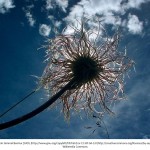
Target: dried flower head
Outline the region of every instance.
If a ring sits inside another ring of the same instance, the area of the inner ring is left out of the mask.
[[[106,32],[101,25],[100,21],[96,21],[87,19],[82,19],[81,22],[76,19],[77,25],[75,26],[72,25],[68,26],[71,32],[72,33],[65,33],[58,35],[53,39],[49,39],[46,47],[47,59],[48,63],[40,80],[40,84],[46,88],[54,94],[71,80],[74,81],[72,85],[63,95],[60,99],[63,105],[63,111],[66,118],[69,118],[69,112],[73,109],[77,111],[84,110],[89,112],[93,112],[100,113],[105,111],[110,112],[112,111],[108,108],[108,104],[115,100],[122,98],[124,93],[123,88],[123,79],[125,72],[133,65],[133,61],[128,58],[126,54],[118,51],[118,45],[120,38],[120,34],[118,31],[110,38],[103,38],[102,33],[106,33]]]

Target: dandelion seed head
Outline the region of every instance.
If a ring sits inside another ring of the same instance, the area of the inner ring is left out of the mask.
[[[78,24],[77,27],[69,25],[72,32],[64,32],[64,34],[56,35],[55,39],[48,40],[47,48],[46,52],[47,56],[47,65],[39,82],[39,84],[43,86],[47,89],[54,94],[59,90],[71,80],[74,79],[74,83],[71,88],[66,91],[61,97],[60,100],[62,104],[62,110],[66,118],[69,118],[71,109],[79,112],[83,110],[90,112],[102,113],[103,112],[111,112],[108,105],[112,102],[118,99],[122,99],[124,96],[123,83],[125,73],[130,69],[134,62],[123,53],[118,50],[118,46],[120,38],[120,33],[118,30],[111,38],[107,37],[103,38],[101,32],[107,33],[99,21],[94,21],[94,25],[90,28],[89,24],[93,21],[84,18],[80,21],[76,20]],[[66,30],[69,28],[67,26]]]

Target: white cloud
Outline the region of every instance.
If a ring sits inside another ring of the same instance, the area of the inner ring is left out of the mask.
[[[63,11],[66,12],[66,8],[68,7],[68,0],[56,0],[56,2],[60,8],[62,8]]]
[[[146,2],[150,1],[150,0],[129,0],[126,6],[128,8],[138,8],[136,9],[140,8],[141,4]]]
[[[72,8],[70,13],[68,17],[70,19],[75,18],[77,16],[82,16],[83,12],[89,16],[89,17],[94,15],[97,14],[102,15],[106,18],[102,18],[107,22],[112,22],[110,21],[115,19],[115,18],[113,14],[114,12],[116,13],[120,13],[122,12],[121,5],[121,0],[112,1],[108,0],[92,0],[86,1],[88,0],[80,0],[82,1],[77,4],[77,5]]]
[[[40,35],[45,36],[49,36],[51,29],[48,25],[44,24],[41,24],[39,28],[39,31]]]
[[[143,23],[140,21],[139,20],[137,16],[135,15],[133,15],[129,14],[128,18],[127,27],[130,32],[134,34],[140,34],[142,31],[143,27]]]
[[[52,0],[46,0],[46,9],[52,9],[53,8],[52,4]]]
[[[35,25],[36,21],[33,16],[31,12],[31,9],[35,7],[34,6],[33,4],[31,5],[25,7],[27,8],[23,8],[23,10],[25,13],[25,15],[28,21],[30,26],[33,27]]]
[[[52,30],[57,34],[59,28],[61,27],[62,23],[62,22],[55,19],[54,16],[50,15],[49,14],[48,18],[50,21],[53,27]]]
[[[84,11],[82,6],[80,5],[76,5],[72,8],[71,9],[69,16],[67,16],[67,20],[71,21],[72,20],[77,16],[80,17],[82,16]]]
[[[54,20],[54,16],[50,15],[49,14],[48,19],[49,19],[53,21]]]
[[[29,5],[27,7],[29,10],[35,7],[34,6],[33,4]]]
[[[34,26],[36,21],[33,17],[33,16],[30,11],[26,11],[26,14],[25,14],[27,18],[30,25],[30,26]]]
[[[137,17],[136,19],[134,16],[126,18],[123,21],[122,17],[128,10],[132,8],[136,9],[140,9],[141,5],[142,4],[147,2],[150,1],[150,0],[127,0],[129,1],[121,0],[114,0],[116,1],[110,0],[82,0],[76,4],[70,11],[69,15],[65,18],[68,22],[74,22],[74,19],[77,17],[82,17],[83,13],[87,16],[89,17],[93,17],[95,15],[100,15],[102,20],[104,20],[101,22],[105,25],[106,24],[110,24],[114,26],[116,26],[120,25],[126,28],[124,25],[126,19],[128,23],[128,27],[127,27],[131,33],[136,34],[134,33],[138,34],[141,33],[142,29],[142,22],[139,21]],[[135,25],[135,29],[132,28],[133,23]],[[133,21],[130,19],[134,19]],[[139,22],[139,26],[138,24]]]
[[[68,8],[68,0],[46,0],[46,9],[53,9],[57,4],[65,13],[66,11],[67,6]]]
[[[55,25],[56,27],[60,27],[61,23],[60,21],[55,21]]]
[[[13,4],[13,0],[0,0],[0,13],[4,13],[3,14],[9,11],[9,9],[13,8],[16,6]]]

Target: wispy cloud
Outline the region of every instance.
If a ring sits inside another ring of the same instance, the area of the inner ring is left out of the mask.
[[[15,7],[13,0],[0,0],[0,13],[4,14],[5,13],[9,11],[9,9],[11,9]]]
[[[124,8],[127,9],[131,8],[135,8],[139,9],[141,5],[142,4],[150,1],[150,0],[128,0],[126,4],[125,2]],[[123,1],[125,0],[121,0]]]
[[[41,24],[39,28],[39,31],[40,35],[45,36],[49,36],[51,29],[48,25],[44,24]]]
[[[67,6],[68,8],[68,0],[46,0],[46,9],[49,9],[47,10],[55,8],[57,4],[65,13],[66,11]]]
[[[31,12],[31,9],[34,8],[34,5],[30,5],[25,8],[23,8],[23,9],[25,13],[25,15],[28,21],[30,26],[33,27],[35,25],[36,21],[33,16]]]
[[[52,0],[46,0],[46,9],[52,9],[53,7]]]
[[[30,26],[34,26],[36,21],[35,20],[33,17],[34,16],[30,13],[32,12],[27,11],[26,14],[26,16],[30,25]]]
[[[61,8],[62,8],[63,11],[66,12],[66,8],[68,7],[68,0],[56,0],[57,5]]]

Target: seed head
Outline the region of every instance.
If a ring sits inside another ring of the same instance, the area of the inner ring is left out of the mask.
[[[80,21],[77,20],[79,26],[70,26],[70,28],[73,32],[68,34],[64,34],[58,35],[53,39],[48,40],[48,45],[46,45],[47,61],[48,63],[40,80],[40,84],[46,88],[54,94],[72,79],[74,80],[74,84],[64,94],[60,99],[62,103],[63,111],[66,118],[69,118],[69,112],[73,109],[76,111],[84,110],[88,112],[92,112],[101,113],[106,111],[111,113],[111,111],[108,107],[109,104],[115,100],[123,98],[124,94],[123,87],[123,78],[128,69],[133,65],[133,61],[127,57],[124,53],[118,51],[118,45],[120,38],[120,34],[118,31],[110,38],[105,38],[101,35],[101,31],[106,32],[101,25],[100,21],[94,22],[93,27],[91,24],[91,20],[86,20],[84,19]]]

